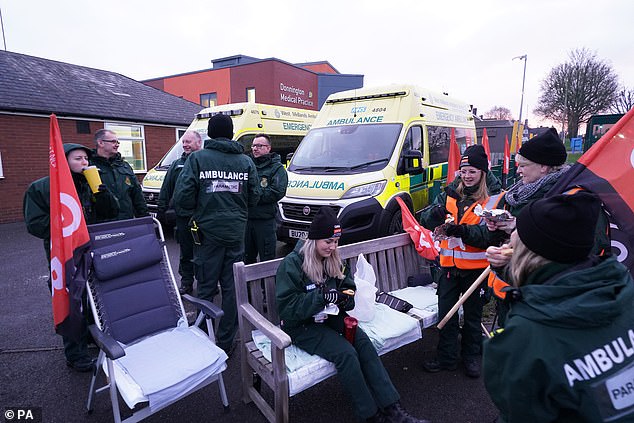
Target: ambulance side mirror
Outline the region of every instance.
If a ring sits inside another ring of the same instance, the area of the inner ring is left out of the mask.
[[[398,166],[403,170],[398,174],[404,174],[417,175],[423,173],[422,160],[422,153],[417,150],[409,150],[404,152],[402,156],[401,161],[402,166]]]

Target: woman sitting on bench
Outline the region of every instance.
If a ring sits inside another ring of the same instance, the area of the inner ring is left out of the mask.
[[[357,327],[352,344],[344,336],[344,319],[347,315],[346,311],[354,308],[354,292],[356,288],[348,269],[344,267],[337,249],[341,228],[332,209],[324,205],[315,216],[308,232],[308,240],[299,243],[279,266],[276,277],[276,294],[282,328],[291,338],[293,343],[310,354],[314,354],[334,363],[340,380],[351,399],[357,416],[370,422],[393,422],[410,423],[425,422],[409,415],[400,405],[399,396],[372,343],[362,329]],[[337,305],[336,315],[322,313],[328,305],[331,309]]]

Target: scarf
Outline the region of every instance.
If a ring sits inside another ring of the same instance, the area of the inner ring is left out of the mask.
[[[549,174],[532,183],[524,183],[520,181],[511,187],[505,194],[505,200],[510,206],[515,207],[518,205],[527,203],[542,187],[553,184],[568,170],[570,166],[564,166],[559,170]]]

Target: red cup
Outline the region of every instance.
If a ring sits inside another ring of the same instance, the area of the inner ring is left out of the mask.
[[[354,339],[357,327],[358,327],[358,321],[355,317],[348,316],[344,318],[344,335],[347,340],[352,344],[354,344]]]

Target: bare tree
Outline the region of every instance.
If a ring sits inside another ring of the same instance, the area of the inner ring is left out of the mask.
[[[485,112],[484,117],[488,119],[507,120],[512,120],[512,115],[510,109],[502,106],[493,106],[489,111]]]
[[[611,109],[612,112],[620,114],[624,114],[634,107],[634,89],[628,89],[624,87],[617,92],[615,101],[612,106]]]
[[[567,124],[567,133],[569,137],[576,137],[578,132],[579,124],[588,120],[591,116],[608,110],[614,103],[618,88],[618,78],[611,65],[597,58],[596,54],[584,48],[573,50],[569,55],[569,61],[554,67],[542,82],[541,93],[535,113],[549,119]]]

